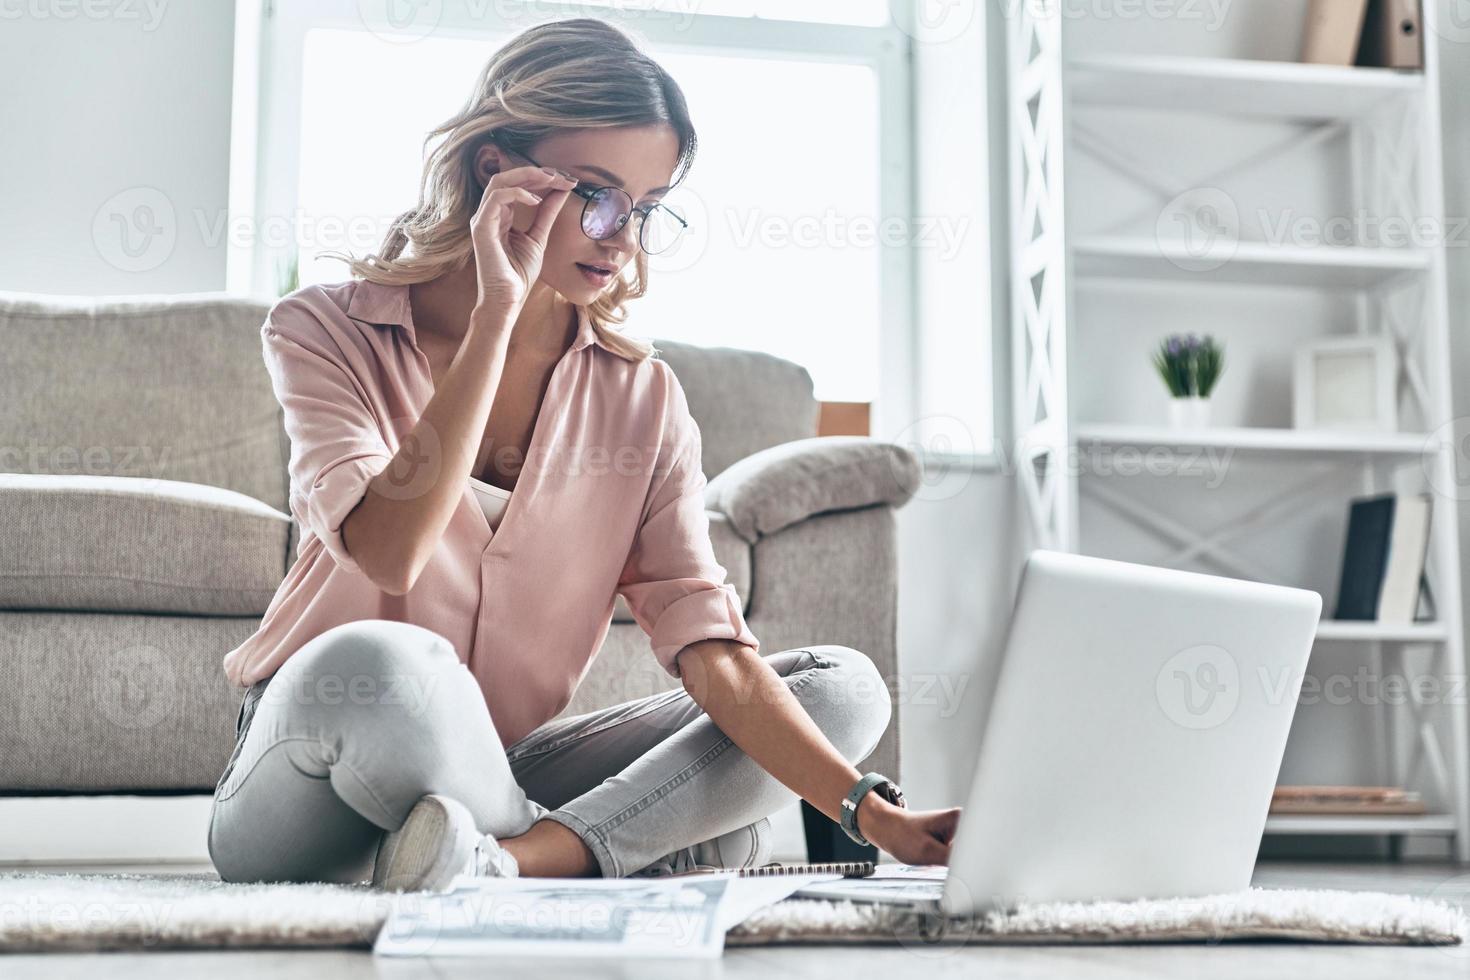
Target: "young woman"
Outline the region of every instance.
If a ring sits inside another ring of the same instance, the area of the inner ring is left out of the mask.
[[[659,199],[688,172],[696,139],[679,86],[620,30],[591,18],[531,27],[492,56],[463,110],[430,135],[445,137],[428,158],[419,206],[397,222],[380,254],[351,262],[354,280],[300,289],[274,305],[261,331],[267,364],[291,442],[291,509],[303,533],[296,560],[254,635],[223,659],[228,677],[244,692],[234,752],[217,786],[207,841],[224,880],[364,881],[394,890],[444,887],[455,874],[562,876],[660,874],[699,864],[737,867],[767,860],[770,815],[798,795],[903,862],[945,863],[958,809],[913,813],[891,783],[852,767],[874,749],[891,716],[885,688],[870,659],[848,646],[819,645],[763,655],[709,542],[699,433],[678,380],[647,345],[611,329],[647,286],[647,256],[675,241],[682,223]],[[683,688],[555,722],[606,636],[619,592],[650,637],[654,658]]]

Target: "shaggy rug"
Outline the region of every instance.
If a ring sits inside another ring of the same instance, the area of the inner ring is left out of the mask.
[[[1209,942],[1252,940],[1411,945],[1454,945],[1470,940],[1470,922],[1460,910],[1443,902],[1388,893],[1254,888],[1242,893],[1185,900],[1040,904],[958,920],[841,901],[788,899],[759,911],[728,932],[727,946],[791,943],[815,944],[1094,943]],[[271,947],[370,947],[392,903],[405,898],[361,886],[296,884],[229,884],[199,875],[15,873],[0,874],[0,952],[77,951]]]

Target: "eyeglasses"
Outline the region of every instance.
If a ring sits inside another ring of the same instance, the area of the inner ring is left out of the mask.
[[[618,234],[635,213],[639,216],[638,243],[647,254],[657,254],[668,251],[688,228],[687,220],[660,202],[637,208],[628,193],[619,187],[588,185],[579,182],[571,191],[585,200],[581,218],[581,229],[591,239],[600,241],[611,238]],[[536,167],[542,166],[523,152],[514,151]]]

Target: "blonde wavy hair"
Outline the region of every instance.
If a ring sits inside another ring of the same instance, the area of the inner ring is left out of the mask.
[[[473,171],[476,152],[489,142],[522,153],[550,134],[567,129],[669,124],[678,136],[679,152],[672,184],[677,185],[688,172],[698,143],[684,96],[672,77],[620,28],[596,18],[573,18],[542,23],[520,32],[492,55],[462,109],[428,134],[424,147],[443,137],[426,159],[417,206],[396,218],[377,253],[359,258],[338,253],[355,277],[393,286],[428,281],[474,260],[469,225],[484,190]],[[632,282],[621,276],[587,308],[590,323],[605,345],[629,360],[643,360],[654,351],[650,344],[611,329],[627,321],[627,303],[645,294],[648,283],[647,255],[637,248]]]

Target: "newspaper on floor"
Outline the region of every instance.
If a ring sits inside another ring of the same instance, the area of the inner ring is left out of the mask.
[[[794,893],[797,898],[805,898],[920,906],[939,901],[948,871],[945,865],[879,864],[872,875],[864,878],[836,879],[826,878],[800,886]]]
[[[727,873],[660,878],[562,879],[460,877],[443,893],[407,893],[396,897],[374,945],[374,953],[389,956],[443,956],[713,958],[722,955],[725,932],[758,909],[787,897],[800,886],[827,876],[751,879]]]

